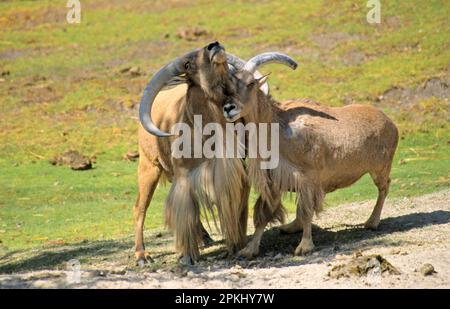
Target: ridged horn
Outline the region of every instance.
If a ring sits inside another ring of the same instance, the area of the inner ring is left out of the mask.
[[[234,55],[227,53],[227,61],[229,65],[231,65],[230,71],[233,73],[244,68],[246,62],[240,58]],[[270,94],[269,93],[269,86],[267,82],[260,86],[261,91],[266,95]],[[255,79],[259,79],[263,76],[260,72],[256,70],[253,74]]]
[[[227,53],[227,60],[228,64],[230,67],[230,72],[233,73],[244,68],[246,62],[240,58],[234,55]],[[265,95],[269,95],[269,85],[267,82],[263,84],[259,88]],[[258,71],[254,71],[256,72],[252,75],[257,79],[261,78],[263,75]]]
[[[290,57],[284,54],[276,52],[268,52],[257,55],[249,60],[245,65],[243,69],[244,70],[248,71],[253,74],[260,67],[267,64],[276,63],[282,64],[288,66],[294,70],[297,68],[298,64]]]
[[[163,87],[173,78],[182,74],[185,73],[185,64],[188,59],[199,51],[195,50],[181,57],[177,58],[160,69],[153,77],[147,85],[145,89],[140,103],[139,114],[140,121],[145,130],[154,135],[161,137],[165,137],[172,136],[173,134],[160,131],[152,121],[151,111],[154,100]]]

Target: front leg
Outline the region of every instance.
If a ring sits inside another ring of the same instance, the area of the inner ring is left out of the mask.
[[[243,249],[239,251],[237,255],[241,257],[243,257],[247,259],[251,259],[259,254],[259,250],[261,239],[267,224],[262,225],[258,226],[260,227],[256,227],[254,235],[253,235],[251,240]]]
[[[261,241],[265,228],[269,222],[270,222],[275,218],[277,213],[280,213],[282,207],[281,200],[281,195],[274,198],[272,203],[263,200],[260,195],[255,205],[254,212],[254,216],[255,232],[251,240],[244,249],[238,252],[238,256],[245,257],[246,259],[250,259],[258,255]]]

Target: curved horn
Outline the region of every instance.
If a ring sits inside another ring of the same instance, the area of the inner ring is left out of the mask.
[[[227,53],[227,61],[231,66],[230,71],[233,73],[244,68],[246,64],[246,62],[240,58],[234,55]],[[269,86],[267,82],[265,82],[260,88],[266,96],[269,94]],[[257,79],[261,78],[263,76],[259,71],[255,70],[254,74],[254,78]]]
[[[284,54],[276,52],[266,52],[268,53],[263,53],[256,56],[250,59],[246,64],[243,69],[252,73],[254,73],[260,66],[272,63],[276,63],[283,64],[288,66],[292,69],[295,70],[298,66],[296,62],[290,57]]]
[[[227,61],[230,66],[231,64],[231,68],[234,70],[239,70],[243,68],[245,66],[246,62],[242,59],[232,54],[227,53]]]
[[[159,137],[166,137],[174,135],[172,134],[160,131],[152,121],[151,112],[153,103],[155,98],[159,92],[166,84],[169,81],[174,77],[185,73],[185,69],[184,65],[186,60],[199,50],[195,50],[181,57],[177,58],[160,69],[153,77],[147,85],[145,89],[140,103],[139,114],[140,121],[145,130],[150,133]]]

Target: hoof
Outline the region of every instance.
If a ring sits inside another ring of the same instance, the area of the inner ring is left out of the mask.
[[[253,249],[249,247],[245,247],[244,249],[240,250],[237,254],[238,257],[244,258],[248,260],[250,260],[257,256],[259,253],[259,251],[257,250],[253,250]]]
[[[136,252],[135,255],[136,261],[136,265],[140,267],[144,267],[145,264],[149,263],[153,263],[154,261],[151,257],[149,253],[145,252]]]
[[[364,227],[367,229],[373,230],[377,230],[378,229],[379,221],[380,220],[370,220],[369,218],[369,220],[365,222]]]
[[[145,260],[139,260],[136,262],[136,266],[138,266],[138,267],[142,268],[144,267],[146,263]]]
[[[314,248],[314,245],[312,241],[310,240],[308,241],[302,240],[295,250],[294,255],[297,256],[302,256],[306,255],[311,252]]]
[[[180,257],[178,262],[179,262],[180,265],[185,266],[193,266],[194,264],[194,260],[189,256],[184,256]]]

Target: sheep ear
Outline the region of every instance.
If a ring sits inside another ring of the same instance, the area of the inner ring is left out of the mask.
[[[260,87],[266,83],[269,77],[269,75],[272,73],[269,73],[257,79],[258,84]]]

